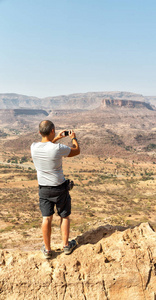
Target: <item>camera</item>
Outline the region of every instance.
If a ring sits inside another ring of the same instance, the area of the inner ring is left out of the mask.
[[[71,134],[71,129],[70,131],[64,131],[64,136],[69,136],[70,132]]]
[[[67,178],[66,183],[67,189],[70,190],[74,187],[74,182],[72,180],[68,179]]]
[[[69,134],[69,131],[65,131],[64,134],[66,136],[70,135]]]

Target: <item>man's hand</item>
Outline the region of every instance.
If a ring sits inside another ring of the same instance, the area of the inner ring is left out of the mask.
[[[78,142],[76,138],[76,135],[74,131],[73,130],[69,132],[69,136],[72,140],[73,146],[71,147],[71,151],[69,155],[68,156],[68,157],[72,157],[80,154],[80,148]]]
[[[69,130],[69,137],[71,138],[72,142],[73,146],[72,144],[71,150],[68,156],[68,157],[72,157],[80,154],[80,148],[78,142],[76,138],[76,135],[74,131],[73,130]],[[58,134],[52,141],[54,143],[59,140],[67,136],[65,136],[65,131],[67,130],[62,130],[64,131],[60,131]]]
[[[64,134],[65,130],[61,131],[60,131],[57,136],[59,139],[64,138],[66,136]]]
[[[66,137],[64,133],[65,133],[66,130],[62,130],[62,132],[61,130],[55,138],[54,138],[52,142],[54,143],[59,140]],[[69,131],[69,135],[70,137],[70,132],[72,131]]]
[[[76,138],[76,135],[74,131],[72,130],[70,131],[69,132],[69,136],[71,139]]]

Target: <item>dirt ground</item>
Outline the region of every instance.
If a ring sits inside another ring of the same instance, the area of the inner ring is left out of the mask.
[[[101,225],[112,225],[131,226],[148,221],[156,228],[156,156],[155,131],[156,125],[155,110],[112,109],[96,110],[69,114],[65,111],[47,116],[56,124],[56,133],[63,129],[74,129],[77,135],[81,150],[80,156],[62,160],[65,177],[74,181],[75,185],[71,192],[72,202],[71,227],[70,239],[88,230],[96,228]],[[42,219],[38,203],[38,187],[36,175],[30,154],[30,146],[32,142],[41,140],[38,131],[38,124],[40,120],[21,116],[21,118],[9,123],[1,122],[2,135],[0,139],[0,249],[39,249],[43,242],[41,228]],[[58,248],[62,247],[59,218],[55,212],[53,220],[52,233],[52,246]],[[64,144],[71,146],[71,142],[69,138],[63,140]]]
[[[65,177],[74,181],[75,185],[71,192],[72,202],[71,227],[70,238],[74,238],[87,230],[96,228],[101,225],[113,225],[132,226],[147,221],[156,228],[156,164],[149,162],[136,162],[126,159],[100,157],[79,155],[79,157],[71,158],[65,158],[63,161],[63,166]],[[39,249],[43,243],[42,239],[41,226],[42,219],[38,204],[38,186],[36,178],[36,173],[30,161],[21,165],[0,163],[0,248],[5,249],[20,249],[24,251],[28,250]],[[52,247],[60,250],[62,246],[60,228],[59,224],[60,220],[56,213],[53,218],[52,235]]]

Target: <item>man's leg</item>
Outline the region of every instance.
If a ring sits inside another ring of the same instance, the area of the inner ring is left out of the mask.
[[[51,245],[50,247],[51,241],[51,225],[53,216],[48,216],[50,217],[43,217],[42,228],[43,238],[45,246],[45,249],[49,251],[50,249],[51,251]]]
[[[68,242],[69,237],[70,225],[70,219],[68,215],[67,217],[63,218],[61,216],[61,228],[62,234],[63,246],[68,246],[69,243]]]

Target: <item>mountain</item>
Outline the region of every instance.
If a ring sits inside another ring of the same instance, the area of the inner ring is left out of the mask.
[[[97,108],[101,103],[103,99],[110,99],[135,101],[148,102],[152,101],[152,104],[156,103],[155,101],[156,97],[152,96],[153,97],[146,97],[142,95],[128,92],[89,92],[87,93],[80,93],[68,95],[65,95],[54,97],[39,98],[30,96],[15,94],[0,94],[0,109],[46,109],[50,110],[63,109],[78,109],[89,110]]]
[[[150,104],[156,106],[156,96],[147,96],[146,98],[149,103],[150,101]]]

